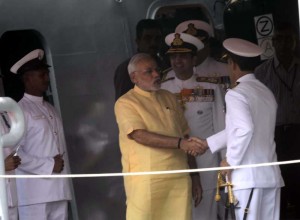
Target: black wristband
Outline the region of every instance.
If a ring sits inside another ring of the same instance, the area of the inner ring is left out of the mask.
[[[180,146],[182,138],[179,138],[177,146],[178,149],[180,149]]]

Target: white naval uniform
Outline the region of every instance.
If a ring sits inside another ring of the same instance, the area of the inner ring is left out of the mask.
[[[194,71],[197,76],[204,77],[212,77],[229,76],[229,71],[227,65],[227,64],[220,62],[216,61],[215,59],[211,57],[207,57],[202,63],[195,67]],[[175,77],[175,72],[172,70],[168,72],[166,77],[164,78],[167,79],[171,77]]]
[[[190,128],[190,135],[198,137],[205,138],[224,129],[225,123],[224,103],[222,91],[218,85],[210,83],[196,82],[197,75],[193,75],[190,79],[184,81],[179,79],[176,77],[172,80],[168,80],[162,84],[162,88],[173,93],[180,93],[182,89],[196,89],[200,87],[203,89],[214,89],[214,101],[205,102],[201,101],[185,102],[184,107],[184,113]],[[216,183],[217,177],[216,172],[204,172],[200,174],[203,191],[203,198],[198,207],[193,209],[193,219],[208,219],[212,220],[217,219],[217,204],[214,200]],[[211,152],[207,151],[204,155],[196,157],[196,161],[199,168],[215,167],[219,166],[220,158],[219,154],[212,154]]]
[[[227,145],[227,154],[226,152],[227,161],[231,166],[272,162],[277,162],[277,156],[275,150],[274,134],[277,104],[272,92],[264,85],[255,78],[254,74],[248,74],[238,79],[239,84],[234,88],[228,91],[225,97],[226,103],[226,129],[206,139],[213,154]],[[256,219],[270,219],[279,219],[279,207],[280,189],[284,184],[281,175],[279,166],[264,166],[266,167],[237,169],[232,172],[232,181],[234,193],[239,201],[241,208],[236,210],[237,219],[242,219],[244,210],[249,198],[250,190],[254,188],[254,195],[251,202],[250,209],[247,220]],[[260,204],[259,207],[253,208],[255,204]],[[272,210],[267,213],[265,210]],[[244,193],[246,189],[248,192]]]
[[[53,157],[59,154],[63,154],[66,150],[62,124],[60,117],[54,107],[40,97],[30,95],[25,93],[19,104],[24,113],[26,126],[25,133],[20,143],[20,147],[18,153],[22,160],[22,164],[16,169],[16,173],[20,175],[34,175],[49,175],[53,173],[54,161]],[[30,179],[22,178],[17,180],[18,197],[19,207],[20,210],[32,205],[44,203],[64,201],[71,200],[71,196],[69,179],[59,178],[54,178],[48,179],[44,178],[38,179]],[[61,174],[65,174],[70,173],[66,153],[64,156],[65,166]],[[41,217],[36,217],[36,219],[44,219]],[[20,215],[20,219],[26,219]]]
[[[220,82],[219,80],[220,87],[221,86],[225,92],[230,85],[229,72],[227,65],[227,64],[220,62],[216,61],[215,59],[211,57],[207,57],[202,63],[195,67],[194,68],[194,73],[198,75],[196,76],[203,77],[207,77],[213,79],[220,78],[221,80]],[[168,79],[172,77],[175,77],[175,73],[172,69],[171,71],[169,71],[166,77],[163,78]]]
[[[197,66],[196,67],[196,74],[200,76],[212,77],[221,76],[229,76],[229,71],[227,65],[227,64],[220,62],[216,61],[215,59],[211,57],[207,57],[202,63]]]
[[[8,212],[9,220],[18,220],[18,210],[17,206],[18,206],[16,182],[15,178],[5,178],[6,186],[7,198]],[[0,120],[0,131],[1,135],[9,132],[9,129],[5,124],[4,120],[1,115]],[[12,153],[15,149],[11,148],[3,148],[4,158],[4,159]],[[13,170],[11,171],[6,171],[5,174],[8,175],[14,175],[15,173],[15,171]],[[7,118],[5,113],[0,113],[4,115],[2,116],[6,118],[7,122],[10,120]]]

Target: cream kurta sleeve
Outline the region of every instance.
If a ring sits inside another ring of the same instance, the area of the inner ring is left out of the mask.
[[[139,114],[133,106],[131,106],[131,103],[121,100],[116,102],[115,109],[115,113],[117,122],[119,126],[119,130],[127,135],[138,129],[146,129],[146,126],[144,122]]]

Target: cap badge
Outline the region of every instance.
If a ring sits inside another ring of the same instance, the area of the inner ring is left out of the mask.
[[[188,28],[185,32],[185,33],[195,36],[197,35],[197,30],[194,25],[193,23],[189,23],[188,26]]]
[[[184,41],[180,38],[180,35],[181,34],[177,33],[176,32],[175,37],[172,43],[173,46],[179,46],[183,45]]]

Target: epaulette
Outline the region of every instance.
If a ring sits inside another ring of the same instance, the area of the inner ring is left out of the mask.
[[[202,77],[198,76],[197,78],[196,76],[196,81],[199,82],[205,82],[217,84],[221,83],[220,77]]]
[[[225,92],[230,86],[230,77],[228,76],[224,76],[208,77],[202,77],[198,76],[197,78],[196,76],[196,81],[199,82],[206,82],[216,84],[222,85],[221,86],[224,90]]]
[[[239,85],[241,83],[239,82],[235,82],[233,86],[232,85],[232,89]]]
[[[164,79],[160,82],[162,83],[175,79],[175,77],[170,77],[168,78]]]
[[[196,76],[196,81],[199,82],[205,82],[222,84],[230,82],[230,77],[228,76],[218,76],[208,77],[198,76],[197,78]]]

